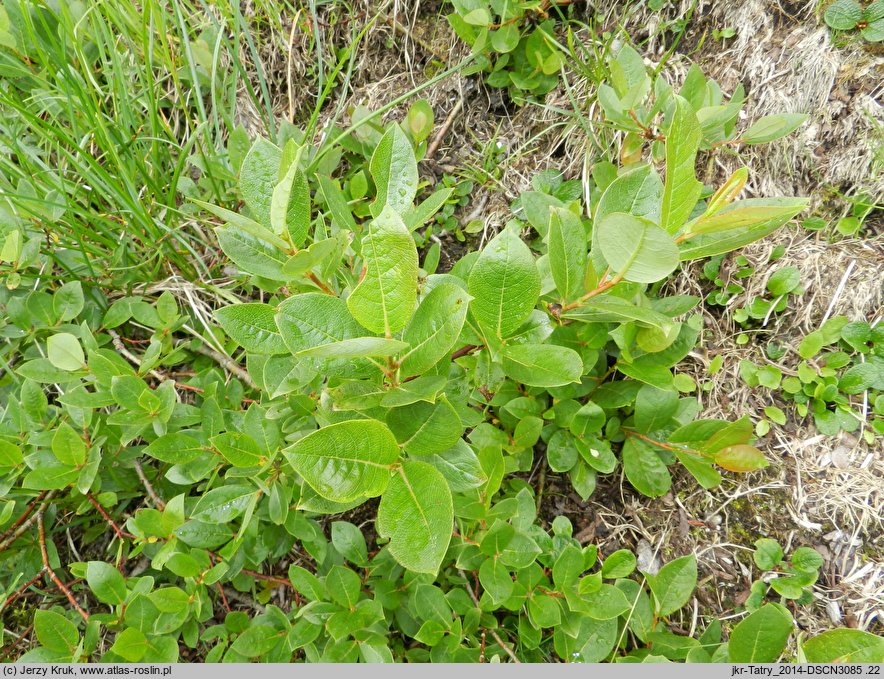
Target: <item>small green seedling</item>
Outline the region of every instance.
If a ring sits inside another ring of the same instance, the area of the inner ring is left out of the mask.
[[[761,538],[755,542],[756,548],[753,557],[755,564],[762,572],[761,576],[752,583],[750,595],[745,604],[746,610],[753,612],[759,609],[763,604],[765,599],[772,591],[780,597],[781,601],[792,600],[801,605],[811,604],[813,598],[812,589],[819,576],[819,570],[823,564],[823,557],[815,550],[808,547],[800,547],[793,552],[790,558],[786,561],[783,549],[775,539]]]
[[[746,360],[740,362],[740,374],[749,386],[761,386],[773,391],[779,390],[783,398],[794,403],[795,412],[801,417],[813,416],[815,426],[820,433],[833,436],[841,431],[854,432],[861,429],[867,442],[872,443],[876,436],[884,435],[884,359],[881,352],[883,334],[881,328],[863,321],[851,322],[845,316],[831,318],[817,330],[810,333],[799,344],[798,353],[801,358],[793,374],[784,377],[782,370],[774,365],[758,365]],[[778,361],[785,353],[781,346],[768,345],[768,357]],[[771,407],[770,419],[778,423],[779,414]],[[763,425],[756,433],[766,433],[769,425]]]
[[[826,10],[824,14],[824,21],[831,28],[837,31],[851,31],[858,30],[863,39],[869,42],[879,42],[884,40],[884,1],[877,0],[864,8],[861,3],[856,0],[836,0]]]

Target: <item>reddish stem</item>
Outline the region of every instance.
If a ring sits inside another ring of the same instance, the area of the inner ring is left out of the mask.
[[[54,571],[49,562],[44,523],[43,518],[44,511],[41,507],[37,516],[37,521],[39,533],[39,542],[44,569],[56,585],[65,595],[73,607],[81,616],[84,620],[88,621],[90,616],[78,603],[68,587],[64,584]]]
[[[90,492],[86,497],[89,501],[97,510],[114,531],[119,539],[122,540],[126,538],[134,539],[136,536],[128,532],[121,529],[113,520],[106,511],[94,497]]]

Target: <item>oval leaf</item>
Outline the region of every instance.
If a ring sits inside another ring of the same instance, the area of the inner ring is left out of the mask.
[[[451,493],[443,475],[429,464],[417,461],[406,461],[393,477],[382,497],[378,511],[376,525],[380,535],[390,540],[388,548],[395,559],[408,570],[436,575],[450,543],[454,516]]]
[[[258,303],[244,303],[223,307],[214,313],[225,333],[248,351],[263,354],[286,354],[288,350],[279,332],[275,319],[276,310],[269,305]]]
[[[521,344],[504,346],[502,353],[503,370],[509,377],[527,386],[554,387],[579,382],[583,372],[583,362],[579,354],[570,348],[545,344]]]
[[[540,295],[541,285],[540,277],[531,251],[512,230],[506,229],[492,239],[482,251],[470,272],[468,288],[473,298],[470,308],[478,321],[501,339],[508,337],[518,329],[534,308]]]
[[[721,467],[729,471],[741,473],[746,473],[758,470],[768,466],[768,462],[761,451],[753,446],[744,444],[726,447],[717,452],[714,459],[715,463]]]
[[[375,497],[383,493],[390,479],[390,468],[399,457],[399,447],[391,431],[383,423],[373,420],[350,420],[326,426],[301,439],[283,452],[291,465],[320,496],[335,502],[348,502],[361,498]]]
[[[392,208],[386,207],[372,223],[362,245],[365,270],[363,279],[354,289],[347,300],[347,306],[354,318],[371,332],[382,333],[388,337],[405,326],[414,311],[417,293],[418,257],[414,240],[400,218]]]
[[[774,663],[782,653],[793,629],[792,617],[785,608],[777,604],[766,604],[743,620],[732,630],[728,646],[731,663]]]
[[[649,222],[624,213],[613,213],[606,216],[596,224],[598,244],[605,259],[613,271],[623,276],[625,280],[642,283],[652,283],[663,279],[676,269],[679,263],[679,250],[673,239],[660,228]]]
[[[470,296],[457,284],[447,281],[435,286],[421,302],[404,331],[403,338],[411,347],[407,354],[401,358],[400,371],[402,376],[418,375],[427,371],[450,352],[460,335],[469,307]]]
[[[549,229],[546,240],[548,244],[550,270],[557,289],[565,301],[585,291],[585,276],[587,253],[586,233],[580,217],[569,210],[560,208],[552,208]]]
[[[413,148],[407,137],[398,125],[392,125],[386,132],[372,155],[370,162],[370,172],[377,188],[377,193],[375,214],[380,214],[384,207],[388,207],[403,216],[411,207],[417,190],[418,180],[418,171]]]

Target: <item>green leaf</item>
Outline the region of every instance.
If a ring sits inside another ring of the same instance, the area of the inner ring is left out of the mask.
[[[245,510],[257,490],[253,487],[243,484],[215,487],[201,496],[192,510],[191,518],[208,523],[216,523],[220,524],[229,522],[241,515]]]
[[[549,230],[546,239],[548,246],[550,270],[557,289],[561,295],[562,300],[566,301],[585,291],[585,277],[587,253],[586,234],[580,217],[569,210],[555,207],[551,211]]]
[[[409,108],[406,117],[407,128],[413,139],[418,143],[424,141],[432,131],[434,120],[433,110],[430,104],[425,100],[416,100]]]
[[[470,273],[468,287],[473,298],[470,307],[477,320],[499,338],[509,337],[519,328],[534,308],[540,295],[541,286],[540,277],[531,251],[513,230],[505,229],[489,242],[480,254]]]
[[[195,459],[205,452],[206,448],[201,442],[189,435],[180,432],[176,432],[163,435],[144,449],[144,453],[161,461],[173,464],[185,464]]]
[[[637,392],[634,413],[635,428],[640,432],[646,434],[662,428],[670,422],[677,412],[679,401],[678,393],[674,390],[663,390],[646,384]]]
[[[522,193],[519,200],[523,211],[528,221],[543,238],[547,238],[551,213],[553,207],[566,208],[565,203],[553,196],[543,192],[537,191],[527,191]]]
[[[597,620],[607,620],[616,618],[631,609],[631,605],[622,591],[613,585],[602,584],[600,588],[594,592],[584,594],[581,598],[581,609],[590,617]]]
[[[323,359],[330,358],[348,358],[385,357],[394,355],[409,348],[409,343],[398,340],[375,337],[357,337],[317,346],[299,351],[296,355]]]
[[[527,610],[529,619],[535,628],[542,629],[557,627],[561,622],[561,607],[554,597],[538,593],[534,593],[528,600]]]
[[[333,546],[342,556],[354,564],[361,567],[367,566],[368,562],[367,549],[365,539],[360,529],[353,524],[345,521],[336,521],[331,523],[331,537]]]
[[[793,552],[790,558],[790,562],[795,569],[804,573],[815,573],[823,566],[824,562],[822,555],[814,549],[809,547],[800,547]]]
[[[261,465],[265,462],[264,453],[255,441],[250,437],[239,432],[227,432],[212,437],[210,441],[213,447],[233,466],[247,468]]]
[[[715,453],[714,461],[719,466],[729,471],[740,473],[746,473],[767,467],[769,463],[765,458],[763,453],[753,446],[746,444],[739,444],[726,447]]]
[[[376,497],[384,492],[390,479],[390,470],[399,457],[399,447],[394,436],[385,424],[374,420],[350,420],[326,426],[299,440],[283,452],[290,464],[321,497],[337,502],[349,502],[363,498]]]
[[[628,549],[622,549],[614,552],[605,559],[602,568],[602,577],[609,579],[615,579],[628,577],[635,569],[637,564],[637,560],[634,554]]]
[[[873,355],[867,362],[856,364],[844,372],[839,381],[839,389],[847,394],[858,394],[870,389],[878,391],[884,390],[884,360]]]
[[[502,354],[503,371],[511,378],[527,386],[554,387],[579,382],[583,372],[583,362],[579,354],[570,348],[548,344],[518,344],[504,346]]]
[[[865,10],[865,15],[872,15],[872,8],[877,7],[879,8],[875,15],[876,18],[868,20],[868,25],[861,30],[861,34],[864,40],[871,43],[884,41],[884,10],[880,1],[875,3]]]
[[[59,426],[52,438],[51,448],[54,455],[62,464],[78,467],[85,464],[87,451],[86,446],[81,435],[76,432],[72,427],[63,421]]]
[[[770,227],[778,228],[807,208],[808,202],[807,198],[790,198],[776,197],[774,198],[753,198],[730,203],[713,214],[705,215],[690,223],[685,229],[692,234],[714,234],[739,229],[747,230]]]
[[[430,455],[448,450],[457,444],[463,432],[463,426],[457,412],[443,395],[435,404],[421,402],[399,408],[392,409],[388,414],[386,420],[390,429],[405,451],[413,455]]]
[[[802,649],[808,663],[884,663],[884,638],[867,632],[853,629],[834,629],[818,635],[804,642]]]
[[[675,107],[672,122],[666,136],[665,148],[666,172],[661,205],[660,226],[667,233],[674,234],[685,222],[693,211],[702,190],[702,183],[697,180],[695,174],[695,160],[701,137],[701,128],[691,105],[682,96],[674,95]]]
[[[772,570],[776,568],[783,559],[784,555],[781,547],[777,541],[769,538],[760,538],[755,543],[756,549],[753,555],[754,562],[761,570]]]
[[[509,23],[492,32],[491,35],[491,45],[495,51],[504,54],[511,52],[519,45],[520,35],[517,25]]]
[[[469,307],[469,302],[472,298],[459,286],[452,282],[445,281],[433,288],[421,302],[405,329],[402,338],[411,348],[400,360],[400,373],[404,376],[418,375],[426,372],[450,353],[461,333]]]
[[[590,299],[584,304],[577,308],[562,314],[566,318],[588,322],[612,322],[627,323],[635,321],[642,325],[658,329],[668,334],[673,325],[673,321],[668,317],[649,308],[640,307],[619,297],[608,295],[604,295]]]
[[[340,565],[333,565],[325,579],[325,586],[334,602],[343,607],[353,611],[360,597],[361,583],[360,577],[352,570]]]
[[[376,526],[380,535],[390,540],[388,548],[393,557],[408,570],[436,575],[447,551],[450,540],[454,516],[451,492],[442,474],[427,463],[416,461],[405,461],[395,474],[381,500],[377,515]]]
[[[279,170],[283,152],[275,145],[260,137],[254,143],[244,159],[240,172],[240,192],[253,217],[258,222],[265,225],[270,225],[270,214],[273,189],[277,183]]]
[[[650,222],[622,213],[610,213],[596,223],[598,245],[605,259],[613,271],[630,281],[642,283],[652,283],[663,279],[679,266],[679,250],[673,239],[663,230]]]
[[[558,590],[563,591],[575,585],[578,579],[585,570],[584,558],[582,552],[575,546],[569,544],[561,553],[554,563],[552,570],[553,582]]]
[[[47,339],[47,356],[51,364],[58,369],[71,372],[85,368],[85,356],[82,348],[77,338],[69,333],[57,333]]]
[[[309,232],[311,218],[310,195],[310,189],[306,178],[298,167],[296,150],[294,158],[288,159],[290,164],[285,174],[273,190],[270,208],[270,224],[273,232],[277,234],[288,232],[293,244],[299,246],[303,244]]]
[[[743,620],[732,630],[728,646],[730,663],[772,663],[777,661],[784,649],[794,626],[791,614],[783,607],[777,604],[766,604]]]
[[[739,139],[743,144],[758,144],[770,142],[790,134],[808,119],[808,115],[799,113],[781,113],[764,116],[751,125]]]
[[[103,603],[114,606],[122,605],[126,598],[127,592],[125,580],[119,571],[107,562],[89,561],[86,570],[86,581],[95,597]]]
[[[339,298],[319,293],[306,293],[288,298],[279,306],[276,317],[276,322],[283,340],[291,353],[296,354],[307,349],[358,337],[364,333],[363,329],[351,316],[344,301]]]
[[[62,285],[53,295],[53,310],[57,319],[62,322],[67,322],[77,317],[83,309],[85,301],[81,281],[75,281]]]
[[[244,272],[277,281],[288,281],[288,275],[282,270],[289,257],[287,253],[269,240],[235,226],[218,227],[215,232],[222,250]]]
[[[220,525],[191,520],[175,528],[173,532],[184,544],[201,549],[214,549],[232,540],[235,536],[234,532],[226,525]]]
[[[496,558],[488,558],[480,565],[478,576],[483,589],[491,596],[492,601],[496,604],[506,601],[512,594],[514,587],[514,583],[508,569]]]
[[[611,213],[624,213],[658,223],[660,218],[660,208],[663,192],[663,184],[658,174],[651,165],[641,165],[618,176],[605,190],[599,200],[594,216],[596,221]]]
[[[622,455],[624,473],[631,484],[640,492],[649,497],[660,497],[666,494],[671,486],[671,477],[666,466],[655,451],[648,444],[634,437],[628,437],[623,446]]]
[[[388,207],[400,215],[404,215],[411,207],[417,190],[418,180],[418,170],[413,148],[407,137],[398,125],[391,125],[380,141],[371,158],[369,167],[377,189],[377,196],[373,213],[380,214],[384,207]]]
[[[80,474],[80,468],[66,465],[60,465],[56,466],[46,466],[35,469],[29,472],[21,485],[25,488],[41,490],[61,489],[76,482]]]
[[[463,16],[463,21],[472,26],[487,27],[491,22],[491,16],[487,8],[481,6],[467,12]]]
[[[37,610],[34,616],[34,629],[40,643],[49,650],[65,654],[71,658],[78,647],[80,639],[76,625],[60,614],[51,611]]]
[[[329,177],[322,175],[317,175],[320,191],[325,201],[334,222],[340,230],[355,232],[357,228],[351,209],[344,194],[337,181]]]
[[[852,30],[862,19],[862,8],[859,2],[855,0],[835,0],[826,10],[824,14],[824,19],[827,25],[836,30]]]
[[[806,207],[808,199],[802,198],[759,198],[734,202],[710,217],[702,219],[704,233],[690,237],[680,245],[680,257],[682,261],[718,255],[737,249],[762,238],[780,227]],[[694,227],[686,227],[690,232]]]
[[[579,457],[579,452],[574,437],[567,430],[559,429],[550,437],[547,447],[547,461],[551,470],[558,473],[563,473],[571,470],[577,462]]]
[[[663,566],[656,575],[645,574],[654,597],[656,610],[659,616],[667,616],[682,608],[689,600],[696,586],[697,580],[697,563],[694,555],[679,558]]]
[[[414,311],[417,293],[418,257],[414,240],[396,212],[388,205],[372,223],[362,243],[365,270],[363,279],[353,290],[347,300],[347,306],[354,318],[371,332],[382,333],[388,337],[405,326]]]
[[[22,452],[20,447],[14,444],[4,440],[0,440],[0,467],[5,467],[5,468],[18,466],[24,462]]]
[[[286,241],[265,226],[237,212],[199,200],[191,198],[191,201],[225,221],[225,226],[232,226],[242,231],[266,242],[279,249],[285,249],[287,245]]]
[[[231,646],[231,650],[242,656],[249,658],[257,657],[271,652],[276,646],[284,641],[287,635],[287,630],[278,630],[265,624],[253,624],[238,636]]]
[[[276,310],[269,305],[260,303],[243,303],[223,307],[214,313],[224,331],[247,351],[263,354],[283,354],[289,352],[277,327],[275,319]]]
[[[432,218],[448,201],[455,189],[451,188],[445,188],[436,191],[410,211],[403,216],[403,220],[409,231],[414,231],[422,226]]]
[[[139,630],[133,627],[128,627],[117,635],[113,644],[110,649],[111,652],[119,656],[127,662],[134,663],[138,662],[143,658],[149,647],[149,642],[143,633]]]
[[[461,493],[482,486],[487,480],[487,476],[484,471],[475,452],[464,440],[460,439],[455,445],[446,451],[429,456],[426,460],[442,473],[454,493]]]

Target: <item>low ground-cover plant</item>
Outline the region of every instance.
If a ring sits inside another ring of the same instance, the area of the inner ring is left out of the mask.
[[[508,90],[511,100],[519,102],[530,96],[542,98],[558,84],[560,71],[567,58],[554,36],[555,22],[550,16],[563,16],[567,4],[546,0],[517,0],[513,2],[502,2],[483,0],[451,0],[454,11],[447,15],[447,20],[460,39],[469,45],[476,56],[474,63],[466,69],[466,73],[487,73],[486,81],[490,86]]]
[[[801,199],[738,201],[741,173],[701,201],[694,172],[699,123],[688,104],[678,98],[666,137],[666,180],[650,165],[635,165],[598,183],[599,200],[585,207],[575,184],[545,174],[520,200],[518,218],[446,274],[433,274],[432,250],[420,261],[414,234],[451,200],[450,186],[413,205],[420,183],[416,161],[427,138],[426,112],[415,111],[402,126],[365,125],[339,138],[341,147],[315,149],[294,126],[282,126],[277,144],[261,139],[230,159],[239,176],[242,211],[203,203],[222,249],[239,271],[244,304],[225,288],[213,323],[196,304],[183,308],[173,295],[106,294],[94,281],[63,283],[45,274],[67,250],[6,239],[4,251],[28,262],[0,292],[3,343],[0,364],[0,582],[3,615],[34,631],[38,645],[19,659],[31,661],[401,661],[776,661],[793,640],[798,659],[878,662],[884,654],[880,638],[855,630],[835,630],[805,641],[782,604],[764,603],[725,634],[717,619],[698,627],[685,608],[699,584],[695,557],[665,554],[665,566],[641,569],[628,549],[605,554],[579,541],[566,517],[537,517],[541,500],[522,474],[538,462],[569,476],[577,492],[587,498],[597,477],[620,469],[638,493],[659,497],[671,488],[669,466],[679,462],[707,488],[720,482],[720,469],[746,473],[766,464],[747,421],[700,420],[672,368],[696,345],[701,329],[693,298],[660,296],[660,284],[684,261],[729,251],[779,228],[805,206]],[[17,637],[0,646],[0,656],[19,657]],[[29,598],[58,604],[32,613]]]
[[[666,466],[678,460],[708,488],[719,483],[717,467],[748,472],[767,464],[750,442],[749,422],[692,422],[696,402],[679,398],[670,369],[697,343],[698,318],[679,321],[698,301],[687,297],[651,299],[644,287],[666,278],[682,261],[727,251],[769,232],[802,210],[805,201],[792,199],[734,201],[734,180],[695,212],[699,183],[692,177],[698,125],[686,101],[680,100],[668,143],[670,162],[664,183],[649,164],[612,179],[595,210],[592,230],[578,202],[539,192],[523,195],[522,206],[539,236],[540,258],[519,238],[520,222],[513,221],[480,252],[469,253],[449,274],[422,277],[410,225],[424,223],[426,210],[411,204],[417,188],[417,169],[411,145],[399,126],[392,126],[378,143],[369,163],[375,198],[352,206],[328,200],[331,225],[313,218],[301,164],[305,149],[290,141],[283,151],[263,140],[256,143],[243,164],[242,188],[251,217],[213,210],[230,221],[217,230],[221,246],[232,260],[269,292],[285,287],[289,294],[220,310],[217,318],[230,337],[246,349],[252,379],[272,398],[301,390],[319,394],[312,416],[319,428],[293,443],[286,458],[311,491],[343,508],[380,495],[379,528],[394,553],[417,570],[435,571],[448,543],[444,533],[424,524],[419,542],[401,517],[414,515],[423,488],[441,491],[437,526],[449,523],[451,498],[444,482],[449,457],[476,468],[482,456],[497,450],[505,473],[530,469],[538,440],[543,440],[551,470],[568,474],[583,498],[591,494],[597,473],[611,473],[619,464],[611,445],[622,448],[623,473],[640,492],[653,497],[667,493],[672,480]],[[364,213],[373,216],[366,226],[355,220]],[[362,452],[352,451],[352,441],[363,441]],[[284,400],[279,417],[289,416]]]
[[[871,42],[879,42],[884,40],[884,2],[879,0],[871,3],[866,6],[856,0],[835,0],[826,9],[823,16],[826,24],[831,28],[837,31],[858,31],[864,40]]]
[[[779,393],[785,399],[794,403],[794,412],[801,418],[812,417],[816,428],[821,434],[836,435],[841,431],[854,432],[862,428],[862,433],[869,444],[884,433],[884,406],[881,395],[884,390],[884,362],[881,355],[881,329],[879,323],[873,326],[863,321],[850,321],[847,317],[839,316],[828,320],[818,329],[804,337],[798,347],[800,362],[787,376],[777,365],[759,365],[747,360],[740,363],[740,373],[749,386],[761,386]],[[777,360],[785,351],[775,349]]]
[[[744,88],[740,84],[728,99],[715,80],[706,77],[696,64],[692,65],[677,92],[661,73],[649,73],[641,55],[627,43],[616,51],[609,54],[605,80],[598,88],[598,101],[604,113],[605,121],[615,129],[627,133],[620,145],[620,162],[625,165],[643,162],[643,147],[650,145],[652,157],[657,160],[665,160],[667,148],[665,142],[680,103],[691,110],[698,127],[690,133],[697,136],[696,147],[705,151],[769,143],[792,133],[808,119],[804,113],[780,113],[763,116],[742,130],[737,129],[741,111],[746,99]],[[743,169],[740,175],[739,193],[746,178]],[[610,172],[610,167],[600,164],[598,172]],[[675,135],[684,134],[676,128]]]
[[[819,576],[819,570],[823,564],[823,558],[817,551],[809,547],[800,547],[794,550],[787,560],[782,548],[777,541],[769,538],[761,538],[755,542],[754,563],[763,574],[752,583],[750,594],[745,604],[746,609],[751,612],[758,610],[764,603],[766,597],[772,592],[779,596],[782,604],[791,600],[801,604],[810,604],[813,599],[812,587]]]

